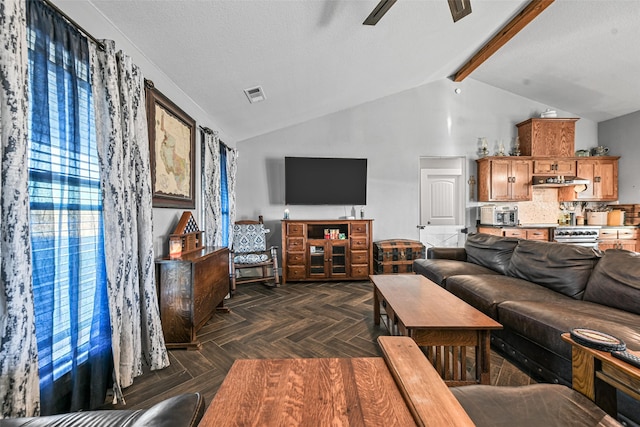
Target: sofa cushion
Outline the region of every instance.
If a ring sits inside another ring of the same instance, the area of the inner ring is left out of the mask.
[[[568,298],[560,301],[506,301],[498,305],[498,320],[505,327],[537,343],[541,346],[571,361],[571,346],[561,339],[561,335],[577,327],[589,328],[610,334],[624,341],[629,349],[640,352],[640,316],[632,313],[590,302]]]
[[[479,233],[469,235],[466,241],[465,246],[467,261],[490,269],[498,272],[504,275],[515,247],[518,245],[519,239],[502,237]]]
[[[424,276],[435,283],[441,286],[445,285],[447,279],[452,276],[461,275],[491,274],[496,275],[500,274],[495,271],[479,265],[467,262],[444,259],[419,259],[414,261],[413,266],[413,271]]]
[[[498,320],[498,305],[504,301],[519,300],[544,301],[561,301],[569,297],[536,284],[521,279],[499,275],[457,275],[447,279],[445,288],[450,292],[494,319]]]
[[[521,427],[532,426],[620,426],[620,424],[592,401],[578,392],[566,386],[549,384],[534,384],[520,387],[498,387],[487,385],[473,385],[461,387],[455,387],[449,388],[477,427],[490,426],[517,426]]]
[[[577,299],[581,299],[589,277],[600,256],[600,252],[591,248],[568,244],[522,240],[514,250],[506,275],[530,281]]]
[[[587,284],[583,299],[635,313],[640,315],[640,253],[623,250],[607,250],[592,272]]]

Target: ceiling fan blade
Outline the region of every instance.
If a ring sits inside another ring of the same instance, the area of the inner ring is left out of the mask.
[[[397,0],[381,0],[371,13],[365,20],[362,25],[375,25],[393,5]]]
[[[456,22],[464,17],[468,15],[472,12],[470,2],[470,0],[448,0],[449,6],[452,16],[454,22]]]

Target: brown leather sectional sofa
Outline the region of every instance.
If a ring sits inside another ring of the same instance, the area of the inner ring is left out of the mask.
[[[591,328],[613,335],[623,340],[631,350],[640,351],[640,254],[623,250],[609,250],[605,252],[579,246],[476,234],[469,236],[464,248],[428,248],[427,259],[416,260],[413,267],[415,272],[423,275],[501,323],[505,329],[492,332],[492,347],[507,357],[538,381],[571,385],[571,346],[561,339],[561,334],[577,327]],[[619,394],[619,412],[629,425],[640,424],[640,402]]]

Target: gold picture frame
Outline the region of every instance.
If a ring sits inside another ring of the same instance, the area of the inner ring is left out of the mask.
[[[146,107],[149,133],[153,207],[182,208],[191,209],[195,208],[195,133],[196,129],[195,120],[186,113],[154,87],[153,81],[145,80]]]

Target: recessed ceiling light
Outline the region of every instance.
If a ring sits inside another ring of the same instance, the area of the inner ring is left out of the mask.
[[[263,101],[267,98],[266,97],[263,90],[261,86],[256,86],[256,87],[244,89],[244,91],[246,95],[250,102],[250,103],[254,103],[258,102]]]

